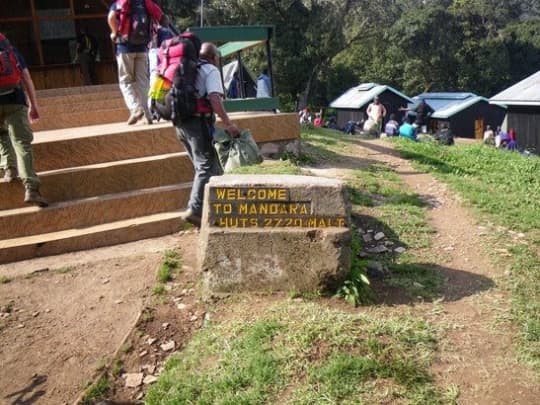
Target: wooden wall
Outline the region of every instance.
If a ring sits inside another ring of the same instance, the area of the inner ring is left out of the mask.
[[[46,89],[79,86],[84,85],[80,69],[78,64],[72,64],[70,65],[36,66],[29,67],[30,72],[37,90]],[[107,84],[118,82],[116,62],[102,62],[96,64],[96,71],[97,79],[99,84]]]
[[[534,153],[540,153],[540,106],[508,106],[507,123],[507,129],[514,128],[516,132],[516,140],[519,147],[533,150]]]

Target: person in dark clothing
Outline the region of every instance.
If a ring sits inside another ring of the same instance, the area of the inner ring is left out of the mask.
[[[240,83],[238,70],[233,73],[233,77],[229,85],[229,87],[227,95],[228,98],[233,99],[240,97]]]
[[[95,37],[88,33],[86,29],[83,28],[77,38],[77,46],[76,50],[77,54],[77,60],[79,62],[81,71],[85,85],[92,85],[97,83],[95,68],[95,64],[98,53],[98,43]]]
[[[205,98],[208,103],[198,103],[198,105],[209,104],[211,108],[205,107],[206,111],[198,110],[196,114],[189,118],[181,121],[176,126],[177,137],[183,145],[192,162],[195,173],[187,210],[181,213],[181,218],[197,227],[201,227],[201,218],[203,209],[204,191],[205,186],[212,176],[219,175],[223,173],[212,139],[214,129],[215,115],[220,118],[224,129],[231,137],[239,137],[239,129],[230,119],[223,105],[222,99],[224,94],[219,68],[219,52],[214,43],[204,42],[201,47],[200,54],[200,64],[199,73],[196,80],[196,87],[199,99]]]
[[[413,108],[400,108],[399,111],[410,111],[415,113],[414,125],[420,132],[427,133],[429,126],[429,118],[434,111],[426,102],[424,99],[420,99],[419,103]]]
[[[450,128],[450,124],[446,122],[443,122],[438,130],[433,136],[434,139],[439,143],[443,145],[453,145],[454,143],[454,136]]]

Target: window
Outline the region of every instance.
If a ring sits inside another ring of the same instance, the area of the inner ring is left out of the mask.
[[[30,66],[72,63],[75,57],[76,39],[78,33],[84,28],[98,40],[100,47],[100,54],[101,60],[112,60],[114,56],[106,20],[107,10],[111,0],[0,0],[0,29],[21,52]]]

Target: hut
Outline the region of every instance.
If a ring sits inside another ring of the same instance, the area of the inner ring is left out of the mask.
[[[243,86],[240,91],[242,98],[252,98],[256,96],[256,78],[252,72],[243,64],[242,64],[237,60],[235,60],[223,66],[223,80],[224,86],[226,91],[228,91],[233,77],[234,72],[240,72],[239,66],[243,67],[242,68],[242,72],[239,76],[243,78]]]
[[[519,146],[532,151],[536,153],[540,153],[540,70],[534,74],[517,83],[492,97],[489,102],[503,104],[507,106],[506,129],[514,128],[516,132],[516,140]]]
[[[500,125],[503,121],[506,113],[506,109],[503,105],[491,104],[488,99],[469,92],[433,92],[431,93],[423,93],[412,98],[416,102],[409,108],[413,108],[422,98],[434,111],[431,116],[430,130],[434,131],[438,128],[439,124],[443,122],[449,123],[453,133],[460,137],[482,139],[485,128],[488,125],[494,128]]]
[[[408,104],[414,102],[410,98],[390,86],[382,85],[375,83],[364,83],[350,89],[330,103],[330,107],[335,109],[337,114],[336,119],[339,127],[344,127],[348,121],[361,121],[365,119],[365,113],[368,106],[372,101],[375,96],[379,96],[380,101],[385,107],[387,111],[386,121],[391,114],[395,114],[397,119],[400,121],[404,112],[399,110]]]

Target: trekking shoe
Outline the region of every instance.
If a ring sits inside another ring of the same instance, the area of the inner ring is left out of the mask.
[[[129,125],[133,125],[139,121],[144,115],[144,112],[140,111],[139,112],[135,112],[131,114],[127,121],[128,126]]]
[[[41,195],[38,190],[33,190],[27,189],[25,193],[25,195],[24,202],[27,203],[36,205],[40,207],[47,207],[49,204]]]
[[[3,179],[7,182],[10,183],[18,177],[17,169],[13,167],[8,167],[4,169],[4,175]]]
[[[201,216],[198,214],[194,213],[194,211],[190,208],[187,209],[180,214],[181,219],[199,228],[201,227]]]

